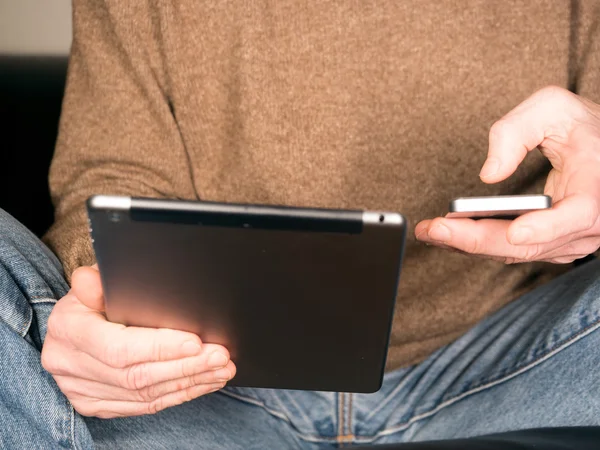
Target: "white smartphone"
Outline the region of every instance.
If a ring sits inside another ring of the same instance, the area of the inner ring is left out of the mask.
[[[523,214],[538,210],[548,209],[552,207],[552,198],[546,195],[509,195],[505,196],[471,197],[463,197],[452,200],[449,205],[449,213],[445,216],[451,218],[490,218],[513,219]]]

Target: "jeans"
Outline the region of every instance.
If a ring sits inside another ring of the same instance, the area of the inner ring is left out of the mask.
[[[229,388],[153,415],[106,420],[82,417],[75,411],[39,361],[46,330],[47,320],[53,306],[68,290],[58,260],[36,237],[6,213],[0,210],[0,448],[59,448],[157,448],[244,449],[350,447],[355,444],[406,442],[469,436],[536,427],[590,425],[600,425],[600,263],[595,261],[585,264],[518,299],[485,319],[455,341],[437,351],[422,363],[386,374],[382,390],[373,394],[364,394],[237,388]]]

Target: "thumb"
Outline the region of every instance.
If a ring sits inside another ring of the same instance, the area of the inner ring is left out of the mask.
[[[89,267],[88,266],[80,267],[73,272],[72,277],[72,292],[79,301],[89,308],[100,312],[104,312],[104,298],[100,275],[97,265]]]
[[[552,139],[568,137],[559,135],[567,133],[568,125],[572,120],[572,114],[577,102],[576,97],[567,90],[556,87],[548,87],[538,91],[498,121],[491,127],[489,135],[489,148],[487,158],[481,170],[480,175],[481,180],[486,183],[496,183],[504,180],[514,173],[529,152],[534,149],[550,136]]]

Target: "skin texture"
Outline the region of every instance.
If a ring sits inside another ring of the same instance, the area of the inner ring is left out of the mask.
[[[537,147],[553,166],[543,192],[553,198],[552,209],[527,213],[512,221],[488,219],[478,220],[439,217],[418,223],[415,232],[418,240],[451,250],[501,261],[508,264],[535,261],[558,263],[570,263],[597,251],[600,246],[600,106],[559,87],[550,86],[539,90],[494,124],[490,130],[488,156],[479,176],[484,183],[497,183],[511,176],[528,153]]]
[[[235,375],[236,369],[226,349],[219,345],[205,344],[194,334],[174,330],[128,327],[108,322],[104,314],[104,303],[99,273],[97,266],[78,268],[73,274],[71,291],[57,303],[49,319],[48,330],[42,353],[42,366],[52,374],[61,390],[81,415],[107,418],[151,414],[220,389]]]

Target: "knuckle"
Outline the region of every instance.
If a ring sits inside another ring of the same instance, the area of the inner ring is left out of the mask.
[[[149,385],[136,391],[138,395],[138,400],[142,402],[150,402],[154,400],[159,397],[158,390],[156,385]]]
[[[128,347],[117,340],[116,340],[105,346],[103,353],[103,362],[111,367],[116,368],[122,369],[127,367],[128,356]]]
[[[42,367],[48,372],[53,374],[56,370],[55,360],[53,357],[53,352],[51,346],[47,343],[43,346],[41,354],[41,361]]]
[[[69,399],[71,404],[76,411],[82,416],[91,417],[96,415],[97,411],[89,401],[85,400],[78,400],[74,399],[74,400]]]
[[[600,249],[600,241],[596,241],[586,245],[584,248],[583,255],[586,256],[590,255],[594,253]]]
[[[81,267],[78,267],[73,271],[71,276],[72,282],[72,284],[77,284],[81,275],[87,269],[83,266],[79,266]]]
[[[585,112],[585,108],[578,95],[562,87],[555,85],[550,85],[541,89],[534,94],[534,100],[546,107],[552,108],[558,112],[568,112],[569,115],[579,116],[580,114]],[[571,128],[574,122],[569,119],[567,129]]]
[[[147,409],[147,413],[150,414],[155,414],[165,409],[166,409],[166,404],[164,398],[161,397],[154,400],[148,403]]]
[[[191,376],[185,378],[179,379],[174,382],[175,391],[181,391],[189,388],[194,386],[198,384],[200,384],[201,380],[198,376]]]
[[[182,360],[179,367],[180,373],[179,372],[180,378],[187,377],[192,377],[195,373],[194,363],[193,365],[194,360],[189,358],[187,358]]]
[[[600,245],[600,240],[596,239],[584,242],[578,246],[573,246],[573,250],[568,253],[572,254],[577,255],[578,259],[584,257],[594,253],[599,249]]]
[[[41,363],[43,368],[48,372],[54,375],[59,375],[68,373],[68,369],[69,365],[67,362],[64,352],[56,351],[54,345],[48,344],[43,347],[41,358]]]
[[[537,94],[541,97],[545,99],[552,99],[565,97],[566,98],[570,98],[571,95],[569,91],[557,85],[548,85],[539,90]]]
[[[189,402],[195,399],[197,395],[194,395],[194,391],[193,387],[189,387],[182,391],[183,393],[182,397],[179,399],[181,400],[180,404],[183,403]]]
[[[152,354],[153,354],[156,361],[161,361],[163,358],[164,350],[163,352],[163,347],[160,342],[159,339],[155,339],[152,344]]]
[[[560,257],[557,257],[551,260],[552,263],[559,264],[569,264],[575,261],[575,260],[579,258],[575,256],[564,256]]]
[[[588,194],[587,194],[582,197],[582,226],[586,232],[587,231],[595,227],[598,222],[600,218],[600,207],[596,198]]]
[[[474,235],[473,235],[469,241],[466,250],[469,253],[478,255],[479,254],[483,254],[483,245],[480,238],[478,236]]]
[[[500,119],[493,124],[490,128],[489,134],[489,138],[490,142],[499,140],[510,131],[511,127],[510,123],[505,119]]]
[[[54,307],[48,319],[47,324],[47,340],[52,338],[61,339],[65,336],[65,332],[70,328],[65,323],[65,315],[63,312],[63,305],[59,301]]]
[[[137,364],[124,369],[124,382],[122,387],[131,390],[139,391],[147,387],[152,385],[149,368],[145,362],[141,364]]]
[[[532,261],[536,260],[539,256],[541,252],[541,248],[539,244],[536,244],[526,247],[524,254],[524,256],[522,259],[526,261]]]

